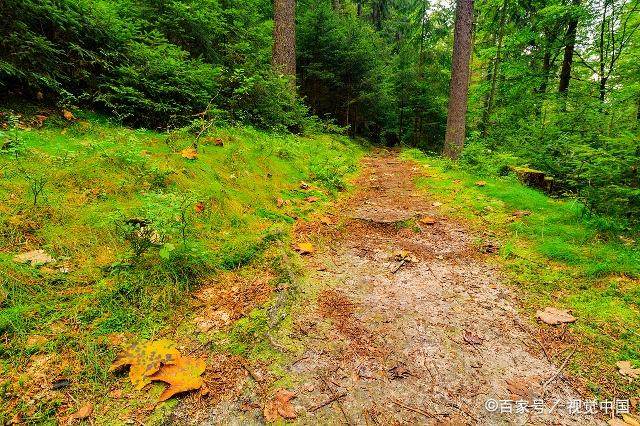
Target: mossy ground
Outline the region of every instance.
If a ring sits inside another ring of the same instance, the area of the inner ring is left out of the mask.
[[[186,130],[167,133],[123,128],[95,116],[76,114],[81,118],[72,124],[49,118],[41,129],[11,129],[0,159],[0,363],[0,422],[6,422],[18,413],[23,421],[43,423],[72,412],[79,407],[69,406],[69,395],[80,401],[104,396],[117,378],[106,371],[120,347],[113,340],[137,340],[154,338],[170,325],[188,292],[220,271],[269,262],[279,255],[264,255],[275,246],[288,251],[290,224],[319,210],[345,187],[345,176],[354,172],[363,149],[346,138],[326,135],[304,136],[276,135],[245,128],[215,129],[201,139],[197,160],[184,159],[179,151],[192,145],[196,136]],[[260,344],[247,344],[264,324],[265,307],[255,309],[220,340],[219,349],[248,356],[260,357]],[[37,268],[12,261],[15,254],[41,248],[56,258],[58,263]],[[131,219],[145,219],[153,230],[153,245],[140,240],[138,231],[126,228]],[[71,382],[62,392],[39,395],[35,390],[62,377]],[[37,371],[52,375],[36,380],[33,376]],[[311,189],[301,190],[299,181],[309,182]],[[320,201],[311,203],[304,200],[313,195]],[[44,364],[34,372],[35,360]],[[220,139],[224,146],[216,146],[214,139]],[[286,203],[278,208],[278,198]]]
[[[501,247],[499,261],[512,285],[517,289],[527,314],[533,322],[536,309],[552,306],[570,309],[579,320],[571,327],[573,337],[577,337],[579,349],[570,366],[572,373],[580,377],[595,395],[636,397],[640,388],[637,381],[631,383],[617,373],[615,363],[626,359],[640,366],[640,248],[634,236],[621,236],[611,230],[619,227],[606,218],[584,216],[582,206],[575,201],[555,200],[540,192],[522,185],[512,176],[497,178],[475,176],[449,161],[427,156],[416,150],[405,150],[402,157],[414,160],[427,167],[429,177],[421,179],[417,184],[442,203],[440,208],[443,215],[459,218],[477,231],[498,239]],[[530,216],[515,218],[513,212],[526,210],[531,212]],[[475,184],[481,179],[487,184],[482,186]]]

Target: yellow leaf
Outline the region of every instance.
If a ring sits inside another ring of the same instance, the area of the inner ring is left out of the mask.
[[[192,147],[184,148],[181,152],[181,156],[185,158],[190,160],[194,160],[198,158],[198,153],[196,149]]]
[[[149,378],[154,381],[162,381],[168,383],[169,385],[160,396],[160,401],[165,401],[174,395],[185,391],[196,390],[202,387],[204,380],[200,377],[204,372],[206,368],[206,364],[204,360],[198,358],[188,357],[180,357],[176,359],[174,364],[169,365],[165,365],[156,373]]]
[[[303,255],[312,253],[316,250],[315,249],[312,243],[306,242],[301,242],[303,243],[298,243],[296,248],[299,253]]]
[[[120,356],[116,359],[108,371],[113,371],[130,364],[129,376],[134,387],[139,390],[151,382],[150,377],[159,370],[162,364],[174,364],[180,355],[173,342],[164,339],[157,341],[151,341],[140,344],[133,344]]]
[[[62,110],[63,116],[66,120],[71,121],[75,119],[73,113],[67,110]]]
[[[426,216],[420,219],[420,223],[427,225],[432,225],[436,223],[436,219],[432,217]]]
[[[484,181],[479,181],[475,182],[475,185],[481,187],[482,187],[486,186],[486,182]]]

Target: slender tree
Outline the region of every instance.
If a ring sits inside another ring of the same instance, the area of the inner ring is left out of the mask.
[[[566,41],[564,50],[564,54],[560,76],[558,91],[563,94],[567,93],[569,88],[573,58],[575,47],[578,22],[578,18],[574,10],[572,17],[571,17],[567,26]],[[576,7],[580,7],[580,0],[572,0],[572,6]]]
[[[469,67],[472,45],[473,0],[457,0],[456,9],[456,17],[454,33],[454,43],[452,61],[452,73],[448,108],[447,127],[445,139],[444,155],[455,160],[463,149],[466,133],[466,117],[468,102],[468,95],[470,71]]]
[[[274,40],[272,62],[275,70],[285,75],[290,76],[295,83],[296,64],[295,38],[295,20],[296,0],[274,0],[274,27],[273,36]]]

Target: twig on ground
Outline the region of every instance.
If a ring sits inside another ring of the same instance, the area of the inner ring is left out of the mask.
[[[555,380],[558,376],[564,369],[567,365],[569,361],[573,356],[578,348],[574,347],[573,351],[569,354],[555,374],[543,384],[543,394],[546,393],[546,387]]]
[[[308,410],[310,412],[314,412],[346,396],[348,394],[345,392],[337,394],[336,394],[327,400],[313,407]]]
[[[405,404],[398,400],[394,399],[390,399],[391,402],[407,410],[418,413],[430,418],[435,418],[437,417],[433,414],[419,408],[410,406]]]

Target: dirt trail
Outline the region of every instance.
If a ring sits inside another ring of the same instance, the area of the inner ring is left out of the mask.
[[[317,304],[304,307],[294,321],[294,335],[305,347],[304,353],[289,366],[289,372],[300,384],[292,389],[297,396],[293,401],[299,424],[563,424],[600,424],[595,417],[569,414],[566,404],[572,398],[582,399],[537,348],[535,342],[525,330],[510,289],[500,283],[498,272],[483,260],[486,256],[463,227],[450,219],[438,216],[437,206],[416,190],[413,181],[421,172],[417,166],[388,153],[379,153],[366,160],[365,169],[358,182],[358,191],[332,218],[318,227],[302,228],[300,232],[318,232],[326,237],[327,244],[306,261],[312,279],[320,287]],[[237,403],[227,403],[217,407],[207,420],[208,424],[229,423],[261,423],[260,411],[239,413]],[[528,400],[528,413],[516,413],[516,404],[509,404],[514,412],[510,414],[490,411],[484,406],[488,399]],[[540,415],[531,404],[537,398],[545,398],[544,413]],[[420,221],[426,217],[436,218],[434,225]],[[559,401],[553,412],[547,413]]]

